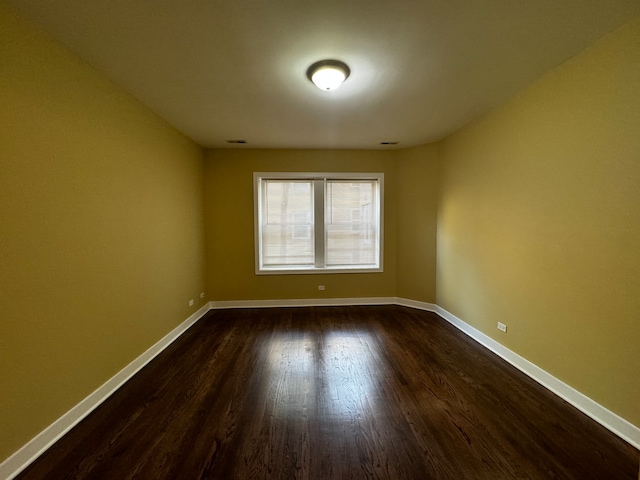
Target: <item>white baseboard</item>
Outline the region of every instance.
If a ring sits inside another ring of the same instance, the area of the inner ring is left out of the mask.
[[[396,297],[395,302],[397,305],[409,307],[432,312],[437,313],[438,306],[434,304],[407,299],[398,297]]]
[[[365,297],[363,298],[332,298],[310,299],[261,300],[216,301],[209,302],[211,309],[254,308],[296,307],[321,306],[337,306],[360,305],[391,305],[396,304],[396,297]]]
[[[211,301],[200,309],[72,409],[35,437],[28,443],[0,464],[0,479],[11,480],[60,438],[102,403],[136,373],[151,361],[211,309],[293,307],[314,306],[375,305],[389,305],[394,304],[434,312],[476,341],[493,352],[554,393],[635,447],[640,449],[640,428],[623,419],[522,357],[513,352],[444,309],[434,304],[395,297],[371,297],[365,298],[290,299],[284,300]]]
[[[0,479],[11,480],[16,476],[64,435],[108,398],[126,382],[178,338],[190,327],[203,316],[207,313],[210,308],[208,304],[201,308],[114,376],[48,427],[0,464]]]
[[[402,299],[398,299],[398,304],[434,312],[482,345],[490,350],[546,388],[557,395],[618,436],[640,450],[640,428],[627,421],[603,407],[591,399],[519,355],[515,353],[439,306],[431,304]]]

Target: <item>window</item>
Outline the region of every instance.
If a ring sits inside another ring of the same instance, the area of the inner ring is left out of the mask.
[[[272,173],[254,173],[255,224],[256,246],[256,274],[278,273],[308,273],[382,271],[383,174]]]

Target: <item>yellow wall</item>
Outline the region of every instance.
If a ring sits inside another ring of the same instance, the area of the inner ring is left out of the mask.
[[[529,87],[497,110],[446,139],[441,145],[442,177],[438,224],[437,300],[438,304],[630,422],[640,427],[640,18],[603,39]],[[503,334],[496,329],[497,320],[508,325],[508,333]]]
[[[207,253],[207,289],[213,300],[301,299],[326,298],[382,297],[395,295],[396,272],[395,252],[396,248],[396,184],[394,152],[353,150],[338,151],[324,150],[211,150],[206,153],[205,172],[206,235]],[[384,211],[384,272],[360,274],[275,275],[255,275],[254,233],[253,172],[278,172],[282,171],[351,172],[381,172],[385,174]],[[317,290],[317,285],[326,285],[326,290],[322,292]]]
[[[438,148],[435,144],[397,151],[397,168],[397,273],[396,296],[403,298],[430,303],[436,303],[436,250],[437,208],[440,164]]]
[[[202,150],[65,49],[0,5],[0,450],[0,459],[7,457],[84,398],[202,306],[198,295],[204,288],[203,167]],[[188,299],[196,298],[196,306],[188,308]]]

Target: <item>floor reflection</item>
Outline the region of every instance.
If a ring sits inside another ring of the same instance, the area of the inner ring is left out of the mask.
[[[307,417],[315,412],[316,402],[316,377],[317,373],[315,367],[316,345],[317,341],[310,332],[287,332],[285,333],[274,333],[269,342],[267,378],[262,380],[264,385],[268,385],[269,390],[268,399],[272,401],[276,416],[295,417]]]
[[[316,414],[325,420],[344,421],[348,419],[355,420],[372,415],[375,411],[375,406],[379,393],[380,378],[375,366],[379,356],[377,351],[372,351],[378,343],[369,331],[331,332],[288,332],[274,333],[268,343],[268,367],[266,371],[269,378],[263,380],[270,390],[268,397],[274,404],[278,416],[300,416],[305,417]]]

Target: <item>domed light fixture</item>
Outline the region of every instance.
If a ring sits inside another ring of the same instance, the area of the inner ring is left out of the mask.
[[[314,63],[307,69],[307,77],[320,89],[324,91],[330,91],[338,88],[350,75],[350,69],[345,63],[337,60],[323,60]]]

